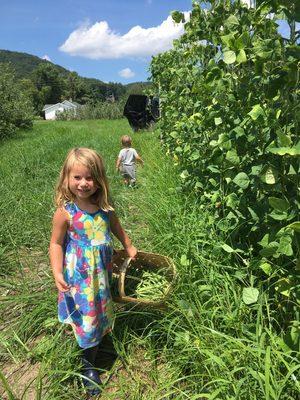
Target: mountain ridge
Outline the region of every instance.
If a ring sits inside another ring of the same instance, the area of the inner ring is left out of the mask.
[[[9,63],[13,66],[15,73],[16,79],[30,78],[31,73],[41,64],[46,64],[48,63],[55,67],[60,74],[67,76],[73,72],[59,65],[52,62],[31,54],[23,52],[0,49],[0,63]],[[109,82],[107,83],[99,79],[90,77],[83,77],[78,74],[79,78],[85,80],[97,82],[106,85],[112,84],[116,85],[121,85],[127,87],[131,87],[136,84],[148,86],[151,83],[142,81],[140,82],[132,82],[127,84],[123,84],[119,82]]]

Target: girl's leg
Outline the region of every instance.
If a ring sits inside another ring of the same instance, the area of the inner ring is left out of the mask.
[[[82,374],[83,376],[91,380],[83,379],[83,383],[87,390],[90,395],[96,395],[101,392],[100,388],[95,385],[101,385],[102,383],[100,379],[98,371],[95,368],[95,363],[98,350],[98,345],[93,347],[85,349],[82,349],[82,365],[83,363]],[[95,384],[91,383],[94,382]]]
[[[83,358],[91,364],[91,365],[95,366],[95,362],[98,350],[98,345],[90,348],[84,349],[83,350]]]

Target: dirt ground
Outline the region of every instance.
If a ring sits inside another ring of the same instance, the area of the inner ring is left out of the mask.
[[[104,385],[104,391],[96,398],[103,400],[108,399],[121,400],[125,400],[131,396],[133,387],[137,388],[142,397],[141,398],[147,398],[146,394],[150,387],[155,388],[155,382],[150,378],[153,367],[151,361],[147,360],[145,356],[145,350],[138,349],[131,355],[129,364],[117,355],[111,344],[111,340],[106,340],[104,348],[100,348],[99,355],[97,361],[97,367],[104,371],[99,375]],[[9,386],[13,391],[15,397],[11,398],[5,389],[2,382],[0,382],[0,396],[1,400],[15,400],[19,399],[26,400],[35,400],[37,393],[37,386],[40,380],[43,382],[43,391],[47,391],[47,381],[45,373],[41,376],[41,364],[37,362],[33,364],[29,360],[19,363],[8,363],[2,368],[2,372],[6,379]],[[82,400],[88,400],[88,396],[84,396]],[[120,392],[121,386],[123,391]]]

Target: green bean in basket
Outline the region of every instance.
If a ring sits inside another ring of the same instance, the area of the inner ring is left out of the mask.
[[[142,274],[141,279],[136,288],[136,293],[137,297],[150,299],[151,300],[155,300],[160,298],[165,295],[169,285],[169,283],[165,277],[159,274],[154,272],[144,271]]]

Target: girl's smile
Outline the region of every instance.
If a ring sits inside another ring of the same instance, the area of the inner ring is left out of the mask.
[[[97,190],[95,183],[91,175],[91,171],[83,165],[79,163],[75,163],[70,171],[69,176],[69,188],[76,198],[81,199],[86,199],[93,195]]]

